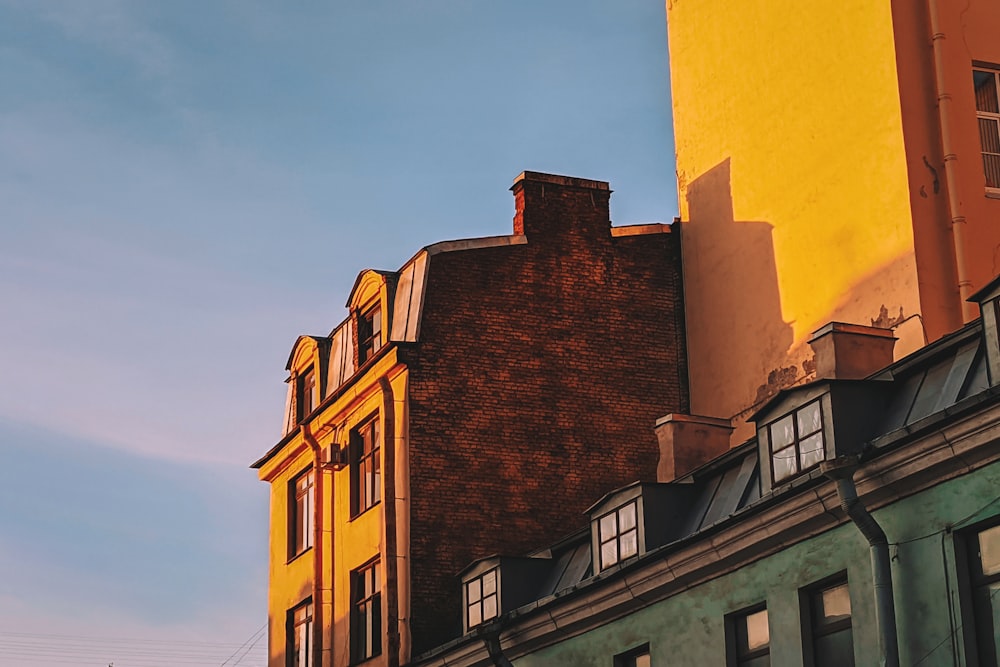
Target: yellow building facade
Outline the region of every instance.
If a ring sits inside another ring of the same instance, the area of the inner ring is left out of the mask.
[[[299,337],[288,360],[289,386],[284,439],[257,463],[260,479],[270,484],[269,666],[346,665],[367,660],[372,666],[398,664],[400,645],[408,645],[407,568],[398,565],[406,560],[406,474],[386,483],[382,475],[405,468],[406,434],[393,426],[406,427],[405,403],[407,372],[381,328],[381,317],[394,306],[385,276],[373,270],[362,273],[347,305],[353,316],[336,328],[329,338]],[[386,515],[403,516],[403,520],[386,521]]]
[[[745,417],[780,389],[811,379],[815,369],[808,340],[825,322],[840,321],[893,329],[898,359],[977,316],[965,299],[1000,272],[1000,147],[994,88],[1000,66],[1000,4],[993,0],[819,1],[763,0],[736,3],[725,0],[667,0],[667,17],[682,238],[692,413],[734,420],[734,446],[751,435]]]

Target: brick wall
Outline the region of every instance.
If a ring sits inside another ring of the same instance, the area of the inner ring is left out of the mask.
[[[414,656],[461,633],[461,592],[457,573],[475,559],[497,553],[518,554],[543,546],[584,525],[583,511],[608,491],[638,479],[655,481],[658,456],[654,420],[667,413],[688,411],[679,244],[678,233],[611,237],[607,184],[528,173],[515,184],[515,233],[527,234],[528,244],[443,253],[431,257],[419,343],[404,351],[410,368],[410,430],[412,623]]]

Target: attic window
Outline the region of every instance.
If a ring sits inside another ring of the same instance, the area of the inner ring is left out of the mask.
[[[598,539],[600,556],[600,569],[603,570],[609,567],[638,554],[637,501],[632,501],[604,515],[597,520]]]
[[[773,479],[776,483],[816,466],[824,459],[825,445],[823,430],[823,417],[820,401],[817,399],[770,423],[766,426]]]
[[[316,405],[316,377],[313,367],[309,367],[297,377],[297,421],[301,422],[312,412]]]
[[[466,603],[466,616],[467,628],[472,628],[498,616],[499,612],[498,578],[496,567],[465,583]]]
[[[359,365],[363,364],[375,354],[382,347],[381,334],[381,313],[379,305],[375,305],[362,313],[358,319],[358,361]]]

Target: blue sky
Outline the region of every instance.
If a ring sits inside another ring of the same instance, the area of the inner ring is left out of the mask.
[[[346,315],[344,304],[357,272],[367,267],[396,269],[420,247],[439,240],[510,233],[513,204],[509,184],[524,168],[611,181],[614,224],[672,220],[677,210],[671,133],[664,5],[654,0],[579,1],[394,0],[276,3],[256,1],[0,0],[0,479],[0,664],[37,666],[71,664],[124,667],[167,663],[125,654],[136,638],[225,651],[252,637],[266,619],[267,489],[246,466],[277,441],[284,397],[283,365],[298,333],[326,333]],[[42,655],[37,634],[60,634],[68,652]],[[109,639],[106,651],[81,662],[85,637]],[[262,665],[256,648],[240,665]]]

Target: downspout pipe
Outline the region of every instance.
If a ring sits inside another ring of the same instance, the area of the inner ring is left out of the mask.
[[[879,665],[883,667],[899,667],[898,636],[895,615],[891,573],[891,563],[887,538],[883,530],[858,497],[853,478],[858,463],[857,456],[844,456],[822,464],[821,471],[836,484],[841,508],[858,528],[869,544],[871,556],[873,583],[876,607],[876,626],[879,639],[880,657]]]
[[[512,663],[504,654],[501,646],[499,637],[500,633],[500,628],[498,624],[497,626],[487,632],[483,639],[486,648],[489,656],[494,667],[513,667]]]
[[[385,501],[383,506],[384,520],[386,620],[387,661],[388,667],[399,667],[401,646],[399,608],[399,564],[396,503],[396,437],[395,400],[392,384],[384,375],[377,380],[382,391],[382,428],[383,440],[381,452],[382,458],[382,481],[384,489],[383,497]]]
[[[952,97],[948,89],[947,70],[945,59],[945,34],[942,30],[938,0],[927,0],[934,65],[934,78],[942,145],[950,222],[955,254],[957,286],[959,291],[962,317],[964,322],[968,322],[978,317],[973,304],[967,301],[973,292],[965,252],[965,232],[966,218],[963,211],[961,196],[958,185],[957,155],[955,151],[955,142],[952,136],[953,120]]]
[[[322,618],[323,600],[321,599],[322,560],[322,524],[323,516],[322,509],[324,505],[323,487],[324,471],[322,464],[322,448],[312,432],[310,423],[301,423],[301,431],[304,442],[308,445],[313,454],[314,487],[313,510],[313,562],[314,566],[313,579],[313,659],[315,665],[322,665],[323,639],[323,627]]]

